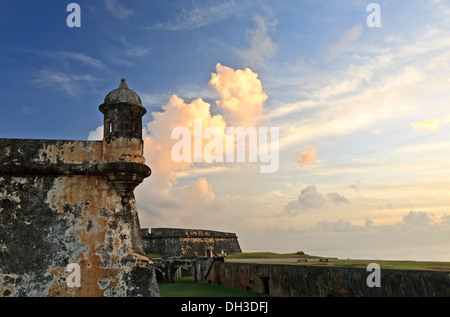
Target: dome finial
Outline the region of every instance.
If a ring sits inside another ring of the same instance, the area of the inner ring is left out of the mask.
[[[138,106],[143,108],[141,100],[139,96],[132,90],[128,86],[125,78],[121,78],[120,83],[118,88],[111,91],[107,94],[104,100],[104,104],[114,104],[125,103]]]
[[[120,83],[118,88],[120,89],[121,88],[129,89],[127,85],[126,80],[125,78],[121,78],[121,83]]]

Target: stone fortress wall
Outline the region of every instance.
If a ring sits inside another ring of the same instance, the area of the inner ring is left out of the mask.
[[[245,263],[231,263],[215,261],[205,278],[207,282],[216,284],[221,286],[252,291],[263,294],[279,297],[450,297],[450,271],[407,270],[385,269],[380,270],[380,285],[376,287],[368,287],[367,280],[371,273],[364,268],[334,267],[275,264]]]
[[[103,141],[6,139],[0,139],[0,296],[160,296],[152,262],[145,257],[138,216],[133,190],[146,177],[150,176],[150,169],[145,163],[142,153],[143,142],[140,127],[142,116],[146,111],[136,93],[130,90],[123,78],[119,87],[108,94],[100,108],[105,118],[105,131]],[[67,283],[72,276],[80,283]]]
[[[142,229],[142,235],[144,242],[145,253],[159,254],[164,257],[190,257],[207,256],[209,257],[223,255],[228,255],[242,252],[236,234],[227,232],[222,232],[210,230],[192,229],[170,228],[152,228],[150,233],[148,229]]]
[[[31,297],[54,296],[81,297],[104,296],[159,296],[155,268],[170,282],[179,267],[189,264],[197,280],[235,288],[247,289],[276,296],[450,296],[450,272],[381,270],[382,288],[368,288],[366,282],[367,273],[366,269],[313,267],[267,264],[227,263],[222,256],[242,252],[236,234],[209,230],[163,228],[141,229],[133,190],[151,173],[143,158],[142,117],[146,112],[138,95],[130,90],[123,78],[119,87],[108,94],[99,109],[104,115],[104,138],[98,141],[60,140],[0,139],[0,296],[24,296]],[[170,261],[153,262],[144,255],[151,253],[174,258]],[[68,283],[75,271],[79,273],[79,286]],[[74,263],[78,268],[72,269]]]

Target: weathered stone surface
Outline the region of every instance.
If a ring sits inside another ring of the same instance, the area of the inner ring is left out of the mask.
[[[136,94],[133,90],[129,89],[125,78],[122,78],[118,88],[113,90],[107,94],[104,100],[104,105],[108,105],[110,104],[115,105],[120,103],[124,103],[129,105],[138,106],[143,109],[144,114],[146,110],[142,105],[141,100],[138,94]]]
[[[241,263],[214,262],[206,280],[219,285],[241,289],[245,289],[280,297],[323,297],[327,296],[340,297],[400,297],[409,296],[432,297],[450,297],[450,271],[431,271],[382,269],[380,273],[381,287],[368,287],[367,278],[371,272],[367,272],[365,268],[352,268],[265,264]]]
[[[150,168],[146,166],[142,154],[142,140],[126,138],[118,134],[117,139],[97,141],[0,139],[0,296],[160,296],[155,277],[153,263],[145,257],[138,215],[133,190],[146,177],[150,176]],[[70,263],[79,265],[80,287],[67,283],[72,271],[65,271]],[[107,106],[111,111],[124,105],[111,103]]]
[[[222,232],[209,230],[181,229],[174,228],[152,228],[150,234],[147,229],[143,229],[143,236],[146,253],[160,254],[165,257],[172,256],[190,257],[201,256],[211,256],[215,255],[240,253],[242,252],[235,233]]]

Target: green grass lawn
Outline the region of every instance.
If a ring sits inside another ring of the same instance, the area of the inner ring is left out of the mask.
[[[254,297],[265,296],[254,292],[250,292],[243,290],[234,289],[222,287],[214,284],[204,283],[198,283],[194,282],[193,277],[184,277],[176,280],[175,283],[159,283],[161,297]]]
[[[259,297],[265,295],[249,291],[229,288],[207,283],[194,283],[193,276],[176,279],[175,283],[159,283],[161,297]],[[419,270],[450,271],[450,262],[412,261],[392,261],[384,260],[334,259],[330,258],[328,262],[311,261],[305,262],[283,262],[283,260],[269,263],[276,264],[281,264],[315,266],[342,267],[355,268],[366,268],[369,263],[376,263],[380,265],[381,269]],[[227,257],[233,259],[258,259],[277,258],[281,259],[286,258],[324,258],[319,256],[299,255],[295,253],[285,254],[281,254],[269,252],[257,252],[252,253],[243,253],[237,254]]]
[[[377,260],[341,259],[329,258],[329,262],[320,262],[316,261],[304,262],[283,262],[283,260],[269,263],[274,264],[304,265],[315,266],[327,266],[357,268],[366,268],[369,263],[378,263],[382,269],[420,270],[429,270],[450,271],[450,262],[417,261],[403,261]],[[281,259],[286,258],[304,258],[309,259],[326,258],[326,257],[306,255],[299,255],[295,253],[283,253],[283,254],[268,252],[253,252],[249,253],[239,253],[227,257],[227,259],[270,259],[277,258]],[[265,263],[262,260],[261,263]]]
[[[263,252],[251,252],[247,253],[238,253],[231,255],[227,256],[228,259],[246,259],[267,258],[322,258],[319,256],[313,256],[305,254],[306,255],[301,255],[294,253],[283,253]]]
[[[366,268],[368,264],[373,263],[379,264],[381,269],[388,269],[411,270],[419,270],[446,271],[450,271],[450,262],[443,262],[401,261],[375,260],[331,260],[328,262],[307,262],[297,263],[300,265],[330,266],[338,267],[361,268]]]

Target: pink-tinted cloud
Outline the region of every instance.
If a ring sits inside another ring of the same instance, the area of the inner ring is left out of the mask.
[[[217,222],[216,213],[220,210],[213,191],[213,186],[203,177],[192,180],[186,184],[180,185],[178,177],[180,173],[196,167],[215,163],[205,163],[205,156],[202,164],[194,162],[194,147],[195,129],[194,120],[200,119],[202,124],[202,132],[211,127],[221,132],[224,139],[224,153],[228,150],[225,141],[225,128],[239,126],[246,127],[256,125],[263,111],[264,104],[267,96],[262,89],[262,85],[256,73],[247,68],[243,70],[235,70],[217,63],[216,72],[212,74],[210,84],[219,93],[220,99],[215,102],[223,114],[212,114],[211,105],[200,98],[187,102],[174,94],[162,108],[162,112],[152,112],[153,120],[147,124],[144,130],[144,155],[147,163],[152,169],[152,175],[147,179],[136,189],[136,193],[139,197],[144,214],[140,217],[146,222],[169,222],[161,225],[182,226],[201,226],[202,222],[211,224]],[[189,131],[191,138],[191,160],[187,161],[175,162],[172,157],[173,145],[180,141],[172,138],[172,132],[176,127],[181,127]],[[208,145],[209,140],[202,140],[202,151]],[[176,217],[171,216],[172,211],[176,213]]]
[[[212,74],[210,82],[212,86],[219,94],[221,99],[215,102],[223,112],[224,117],[229,125],[247,127],[252,126],[256,126],[261,118],[263,111],[264,105],[268,97],[263,90],[261,81],[258,78],[258,74],[247,68],[243,70],[234,70],[219,63],[216,67],[216,73]]]
[[[312,163],[317,161],[316,152],[319,150],[315,148],[312,148],[307,151],[300,151],[300,150],[295,152],[300,158],[301,159],[297,160],[298,163],[303,165],[304,164]]]

